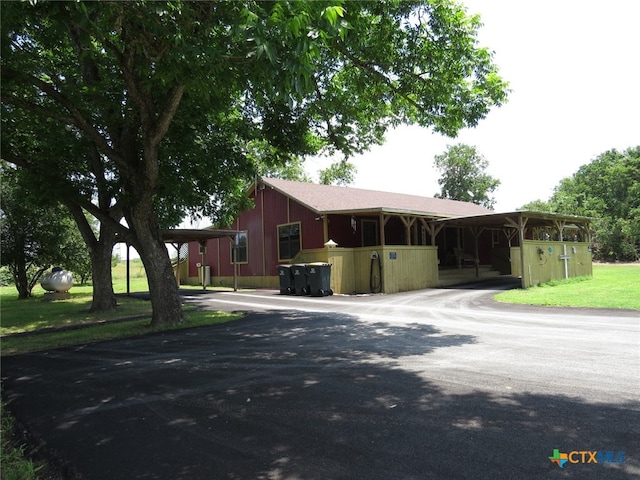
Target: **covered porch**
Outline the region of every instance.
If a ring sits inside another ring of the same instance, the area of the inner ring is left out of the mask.
[[[394,215],[388,212],[380,215],[380,244],[356,247],[328,246],[321,249],[301,250],[292,263],[326,262],[332,264],[332,289],[338,293],[392,293],[427,288],[441,287],[483,280],[503,275],[509,275],[519,279],[522,289],[555,279],[592,275],[589,218],[537,212],[520,211],[463,217],[433,219],[418,215]],[[385,243],[389,238],[400,239],[404,244]],[[403,227],[401,231],[390,229],[394,221]]]
[[[551,213],[522,211],[442,219],[430,223],[434,230],[455,227],[467,230],[473,240],[471,244],[472,249],[466,249],[461,261],[462,265],[472,266],[476,277],[480,279],[483,275],[481,259],[489,254],[491,268],[501,274],[508,274],[521,279],[521,287],[526,288],[555,279],[592,275],[592,268],[590,218]],[[491,240],[489,245],[486,240],[488,236]],[[491,273],[485,271],[484,276]]]

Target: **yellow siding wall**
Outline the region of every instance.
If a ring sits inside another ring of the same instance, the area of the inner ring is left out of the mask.
[[[580,242],[554,242],[525,240],[524,245],[524,261],[525,265],[524,278],[524,284],[525,288],[552,280],[565,278],[565,262],[560,258],[563,254],[563,245],[566,245],[566,250],[568,257],[568,277],[592,276],[592,258],[588,243]],[[511,255],[512,275],[518,277],[522,276],[522,270],[520,266],[520,247],[511,247]]]
[[[328,248],[321,248],[317,249],[301,250],[290,263],[297,264],[319,262],[329,263]]]
[[[384,293],[392,293],[434,287],[438,285],[438,268],[437,247],[433,246],[386,246],[382,248],[383,289]]]
[[[353,267],[354,285],[354,292],[361,293],[371,293],[371,275],[372,261],[371,256],[375,251],[379,256],[383,255],[380,248],[366,247],[362,247],[353,249],[354,255]],[[374,263],[375,269],[373,273],[376,278],[374,278],[374,285],[377,287],[380,283],[378,264],[377,265],[377,259]],[[384,275],[384,266],[382,270],[382,275]],[[375,291],[380,291],[379,289]]]
[[[375,286],[379,285],[380,263],[382,267],[382,293],[392,293],[434,287],[438,285],[438,270],[437,247],[429,246],[378,246],[349,249],[343,248],[329,249],[329,256],[328,263],[332,263],[332,289],[337,293],[367,293],[371,291],[371,278],[373,269],[373,282]],[[371,257],[374,251],[378,254],[379,260],[372,261]]]
[[[341,293],[348,294],[356,291],[355,284],[354,258],[353,249],[337,248],[332,248],[328,250],[328,258],[327,263],[332,264],[331,271],[331,287],[335,293]]]
[[[183,260],[173,265],[174,276],[177,278],[178,285],[183,284],[189,284],[188,271],[188,260]]]
[[[331,264],[331,287],[334,293],[350,294],[355,293],[369,293],[371,289],[370,283],[372,268],[371,254],[375,251],[379,256],[382,267],[382,293],[392,293],[434,287],[438,286],[438,269],[437,246],[377,246],[358,248],[324,248],[304,251],[299,253],[292,263],[303,263],[322,262]],[[237,282],[239,287],[248,288],[279,288],[279,276],[262,276],[242,277],[238,276]],[[213,286],[233,286],[233,277],[224,277],[212,276]],[[373,262],[374,284],[380,284],[378,261]],[[185,283],[197,285],[200,280],[196,277],[189,277]]]
[[[256,288],[279,289],[279,276],[257,276],[245,277],[237,276],[237,284],[239,288]],[[232,276],[211,276],[211,287],[224,287],[233,288],[234,280]],[[190,285],[201,285],[201,279],[198,277],[188,277],[183,284]]]

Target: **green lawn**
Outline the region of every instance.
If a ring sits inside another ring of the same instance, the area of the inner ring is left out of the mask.
[[[118,306],[115,311],[98,313],[89,313],[92,296],[92,285],[74,286],[70,291],[72,298],[68,300],[56,301],[43,301],[44,295],[42,288],[38,285],[32,290],[33,298],[17,300],[17,290],[13,287],[0,287],[0,306],[1,310],[0,339],[1,355],[9,355],[72,345],[82,344],[111,339],[129,337],[164,330],[192,327],[226,322],[238,319],[241,315],[207,311],[198,311],[191,307],[185,307],[185,321],[179,325],[174,325],[152,329],[150,325],[151,313],[151,305],[149,301],[141,300],[122,295],[118,296]],[[139,260],[133,260],[130,269],[130,292],[148,291],[146,276]],[[125,265],[121,262],[113,270],[114,289],[115,293],[126,293]]]
[[[549,306],[561,306],[607,308],[640,309],[640,264],[593,264],[593,277],[583,277],[557,281],[523,290],[512,290],[496,295],[495,299],[501,302]]]
[[[71,289],[72,299],[52,302],[43,301],[43,290],[38,286],[34,288],[34,298],[19,301],[14,287],[0,287],[1,316],[0,333],[1,355],[7,355],[145,334],[153,331],[150,326],[151,306],[149,302],[125,296],[118,296],[118,307],[114,312],[100,313],[88,313],[91,302],[91,286],[75,286]],[[513,290],[496,295],[496,300],[503,302],[556,306],[640,309],[640,264],[628,265],[607,265],[595,264],[593,278],[587,277],[560,281],[524,290]],[[178,326],[167,326],[162,329],[186,328],[230,321],[240,316],[217,312],[208,312],[185,309],[186,321]],[[142,267],[138,260],[132,262],[130,269],[130,288],[132,292],[147,290],[146,278]],[[126,292],[125,267],[122,263],[114,267],[114,291],[121,293]],[[57,327],[81,327],[62,331],[54,331]]]

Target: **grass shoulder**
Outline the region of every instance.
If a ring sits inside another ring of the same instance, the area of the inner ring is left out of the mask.
[[[122,295],[118,297],[118,306],[114,311],[89,313],[91,302],[91,290],[83,291],[74,287],[71,299],[51,302],[43,301],[41,294],[37,294],[31,299],[17,300],[14,288],[0,288],[0,300],[2,304],[2,324],[0,328],[0,351],[2,356],[46,350],[55,348],[137,336],[151,333],[224,323],[238,319],[241,315],[215,311],[201,311],[189,306],[184,306],[185,320],[181,323],[151,328],[151,305],[148,301]]]
[[[26,454],[27,444],[24,433],[18,426],[13,416],[7,409],[3,399],[0,403],[0,422],[2,434],[0,438],[0,463],[2,466],[2,478],[6,480],[37,480],[42,470],[46,468],[46,465],[39,462],[35,462]]]
[[[593,264],[593,277],[580,277],[554,281],[524,290],[518,289],[500,293],[494,297],[498,302],[550,306],[585,307],[591,308],[640,309],[640,264]]]

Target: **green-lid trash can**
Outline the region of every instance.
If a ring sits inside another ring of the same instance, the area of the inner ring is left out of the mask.
[[[283,264],[285,265],[278,265],[277,268],[279,278],[279,282],[280,294],[286,295],[287,294],[294,294],[295,290],[294,279],[293,280],[291,265]]]
[[[333,295],[333,291],[330,286],[331,284],[331,269],[332,265],[328,263],[318,262],[307,264],[307,270],[310,296],[326,296]]]
[[[308,278],[307,271],[307,264],[293,264],[291,268],[294,284],[295,291],[295,295],[307,295],[309,292]]]

